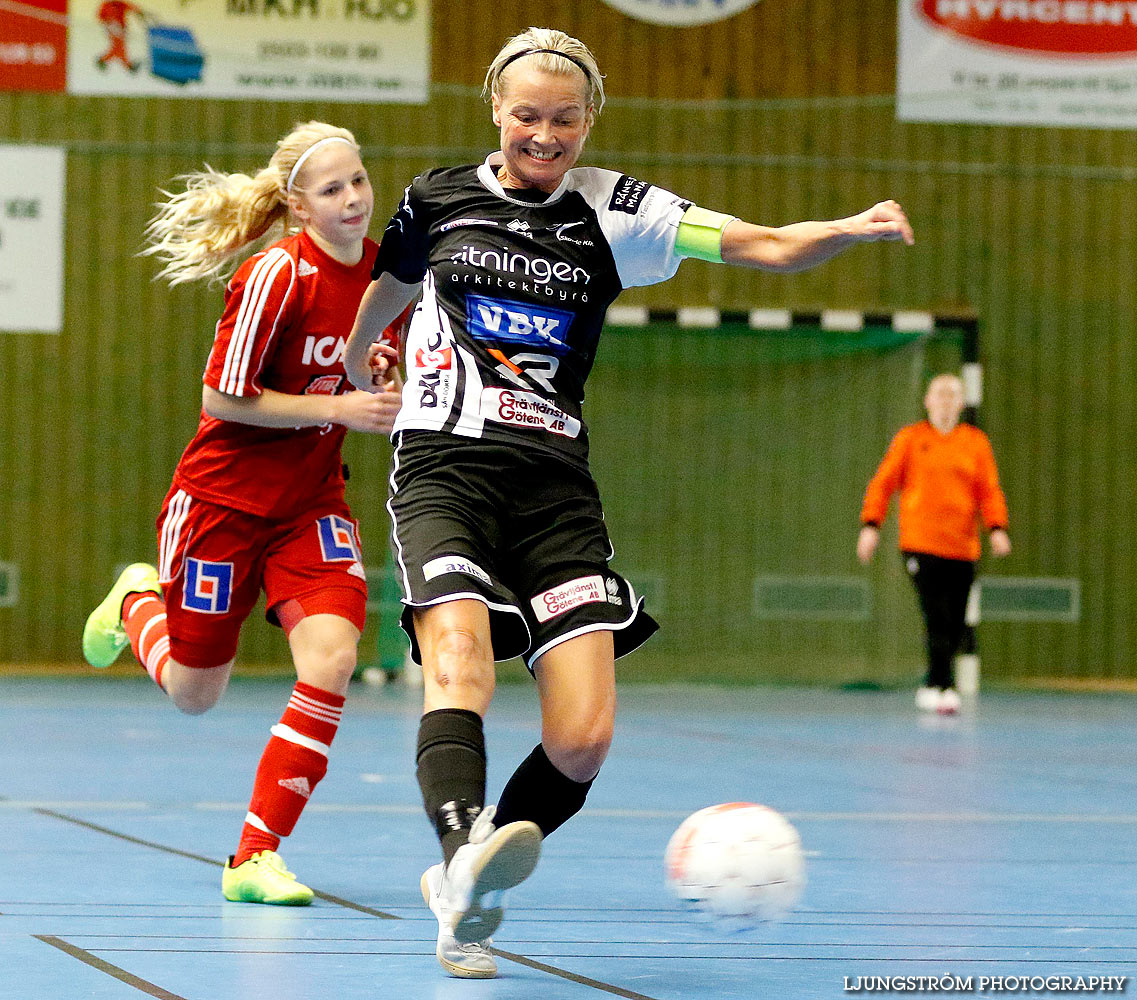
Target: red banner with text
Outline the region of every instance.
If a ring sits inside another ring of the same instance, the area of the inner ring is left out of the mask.
[[[0,90],[41,91],[61,91],[65,88],[67,59],[67,0],[0,0]]]

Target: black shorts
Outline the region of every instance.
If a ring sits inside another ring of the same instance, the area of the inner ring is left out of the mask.
[[[413,659],[421,663],[411,610],[463,598],[477,599],[489,607],[494,660],[523,656],[531,671],[538,656],[571,637],[593,631],[612,630],[617,658],[635,649],[658,629],[628,582],[607,567],[612,553],[596,485],[588,474],[544,453],[444,433],[413,431],[397,434],[389,503],[404,606],[401,624],[411,641]]]

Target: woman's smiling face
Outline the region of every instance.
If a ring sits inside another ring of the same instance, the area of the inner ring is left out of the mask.
[[[499,178],[505,187],[535,188],[550,193],[555,190],[568,170],[576,164],[590,129],[591,112],[588,103],[587,82],[581,72],[552,73],[528,67],[523,62],[509,68],[501,95],[493,96],[493,122],[501,129],[501,148],[505,158],[505,176]]]

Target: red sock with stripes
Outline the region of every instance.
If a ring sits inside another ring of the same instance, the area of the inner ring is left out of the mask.
[[[130,593],[123,601],[122,620],[134,654],[158,686],[162,688],[162,674],[170,655],[170,645],[167,630],[166,606],[161,597],[151,591]]]
[[[340,723],[345,698],[303,682],[297,682],[281,720],[271,728],[272,735],[261,758],[248,811],[232,866],[236,867],[260,851],[277,849],[282,838],[291,833],[313,790],[326,773],[329,748]]]

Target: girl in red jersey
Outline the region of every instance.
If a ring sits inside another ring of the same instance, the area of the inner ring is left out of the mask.
[[[199,714],[216,704],[228,684],[242,624],[264,590],[268,620],[285,629],[299,680],[261,758],[239,845],[223,871],[223,893],[230,900],[296,905],[310,903],[313,893],[286,869],[275,848],[291,832],[313,789],[326,772],[329,747],[338,727],[365,617],[366,584],[356,524],[345,502],[341,445],[347,429],[388,434],[399,407],[399,378],[386,375],[404,316],[390,326],[372,356],[378,394],[351,389],[342,362],[344,346],[379,248],[366,236],[373,208],[372,188],[350,131],[310,121],[280,140],[268,165],[254,177],[206,170],[188,177],[185,191],[170,197],[147,230],[151,252],[166,262],[162,274],[171,284],[219,276],[239,253],[277,224],[301,226],[244,262],[230,279],[205,374],[199,427],[179,462],[158,521],[159,566],[129,565],[86,622],[83,653],[92,666],[109,667],[127,643],[156,683],[184,713]]]
[[[928,667],[925,683],[917,692],[916,705],[922,711],[957,714],[962,704],[954,685],[953,660],[964,634],[966,604],[980,554],[979,520],[988,528],[991,553],[999,558],[1010,553],[1011,545],[1007,532],[1008,514],[990,442],[981,429],[959,422],[964,406],[963,382],[956,376],[944,374],[931,379],[924,401],[928,419],[899,430],[866,490],[861,517],[863,525],[857,543],[858,558],[867,565],[875,552],[892,493],[900,491],[900,545],[910,577],[916,589],[925,623]]]

